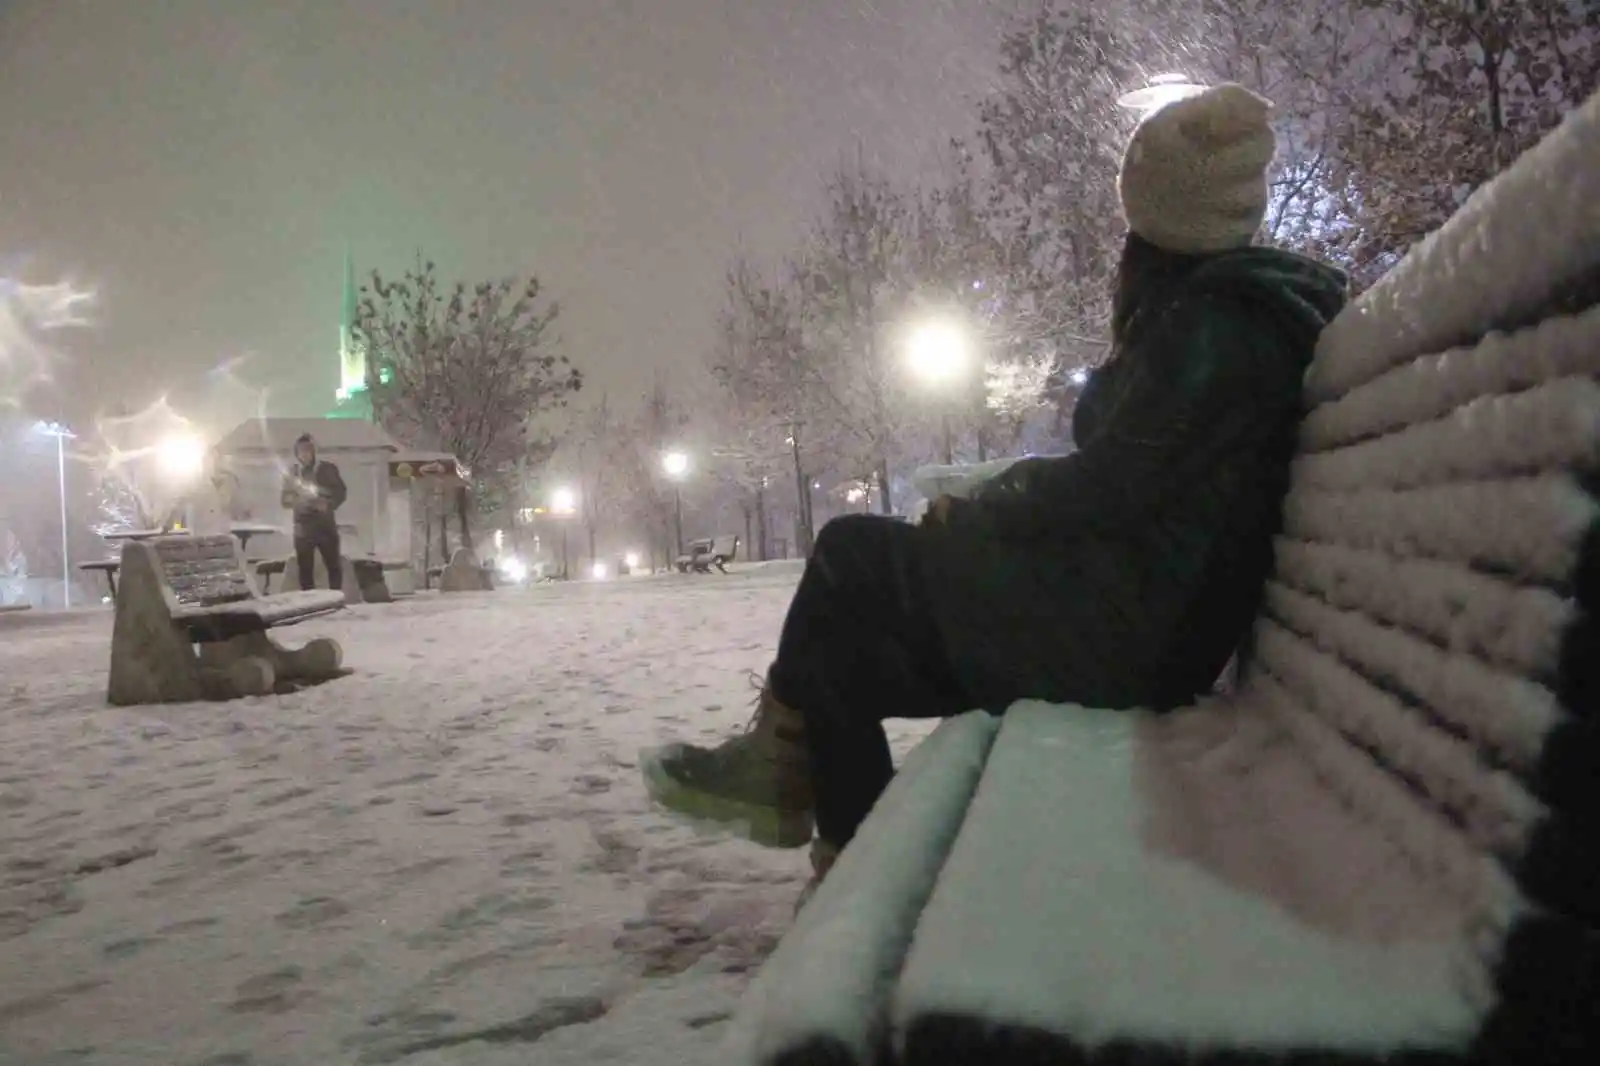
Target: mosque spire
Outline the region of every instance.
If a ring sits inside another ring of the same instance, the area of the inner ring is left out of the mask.
[[[353,261],[347,244],[344,255],[344,269],[339,338],[340,380],[337,398],[341,400],[366,389],[366,369],[364,353],[356,341],[354,331],[357,314],[357,291]]]

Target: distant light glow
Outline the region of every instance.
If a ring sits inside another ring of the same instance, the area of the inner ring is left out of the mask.
[[[624,558],[625,565],[631,570],[637,569],[640,565],[641,561],[641,555],[637,552],[628,552]]]
[[[197,477],[203,472],[206,458],[206,446],[198,437],[186,435],[167,437],[157,446],[157,455],[162,471],[170,477],[185,480]]]
[[[1073,384],[1079,386],[1086,384],[1089,376],[1087,372],[1082,368],[1078,368],[1071,372],[1070,379]]]
[[[576,491],[568,487],[560,487],[553,491],[551,497],[551,511],[559,515],[570,515],[576,511],[578,499]]]
[[[667,476],[674,479],[682,478],[687,473],[690,463],[689,456],[684,452],[675,450],[666,452],[662,458],[663,469]]]
[[[605,580],[609,574],[609,570],[606,564],[600,561],[596,561],[592,566],[591,571],[592,577],[596,580]]]
[[[912,371],[919,378],[929,383],[940,384],[953,380],[965,372],[971,360],[971,342],[966,330],[957,322],[947,319],[933,319],[920,324],[912,330],[907,343],[907,353]]]
[[[513,556],[502,561],[500,569],[504,576],[513,583],[520,583],[527,577],[528,571],[526,564],[517,557]]]

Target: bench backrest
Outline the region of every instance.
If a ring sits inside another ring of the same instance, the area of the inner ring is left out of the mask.
[[[1590,824],[1600,796],[1600,505],[1600,211],[1600,104],[1592,104],[1463,209],[1326,330],[1306,382],[1309,403],[1277,553],[1240,705],[1270,715],[1343,804],[1361,814],[1454,900],[1503,930],[1527,904],[1591,927],[1600,917],[1600,839]],[[1500,257],[1527,251],[1521,263]]]
[[[164,582],[169,586],[178,604],[185,606],[206,606],[256,598],[258,593],[247,571],[239,543],[231,534],[157,537],[148,542],[155,552]]]
[[[710,544],[709,553],[714,556],[729,560],[733,559],[737,552],[740,537],[736,534],[725,534],[716,537]]]

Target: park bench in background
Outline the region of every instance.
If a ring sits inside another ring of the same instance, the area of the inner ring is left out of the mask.
[[[732,1064],[994,1064],[1478,1063],[1511,1066],[1600,1062],[1600,469],[1600,97],[1483,191],[1327,328],[1305,382],[1308,406],[1272,578],[1257,622],[1255,651],[1234,693],[1164,715],[1020,702],[1001,719],[977,712],[945,722],[916,750],[754,983],[731,1028]]]
[[[261,596],[247,570],[238,541],[228,533],[214,536],[169,536],[127,543],[121,553],[122,586],[116,603],[108,693],[111,704],[128,705],[228,698],[271,693],[277,688],[332,678],[341,674],[342,649],[330,638],[318,638],[297,649],[287,649],[269,637],[266,631],[339,610],[345,602],[341,592],[318,590]]]
[[[684,553],[675,560],[676,569],[681,573],[709,573],[713,567],[722,573],[727,573],[726,564],[732,561],[737,554],[740,538],[737,534],[724,534],[713,538],[703,538],[692,541],[687,545]]]

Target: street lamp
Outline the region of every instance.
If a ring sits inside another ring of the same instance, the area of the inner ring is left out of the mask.
[[[578,501],[577,492],[569,487],[559,487],[552,492],[550,510],[560,521],[562,536],[561,560],[562,564],[562,578],[569,576],[568,546],[568,524],[565,520],[576,512]]]
[[[921,323],[912,330],[907,340],[907,355],[912,373],[927,384],[938,387],[947,387],[968,374],[973,357],[971,340],[967,331],[956,321],[940,318]],[[946,402],[942,414],[944,464],[953,464],[953,436],[950,404]]]
[[[59,423],[49,422],[36,423],[35,429],[42,434],[55,437],[57,441],[58,465],[58,489],[61,533],[63,578],[63,608],[70,608],[70,586],[69,532],[67,518],[64,452],[64,441],[69,438],[74,439],[76,435]]]
[[[162,471],[175,481],[186,482],[198,477],[203,471],[206,459],[206,447],[198,437],[187,435],[176,435],[160,441],[155,452]]]
[[[663,470],[673,483],[675,503],[675,524],[677,553],[680,557],[684,551],[684,544],[682,524],[681,483],[688,471],[690,463],[689,456],[681,451],[673,450],[665,453],[662,457]]]

